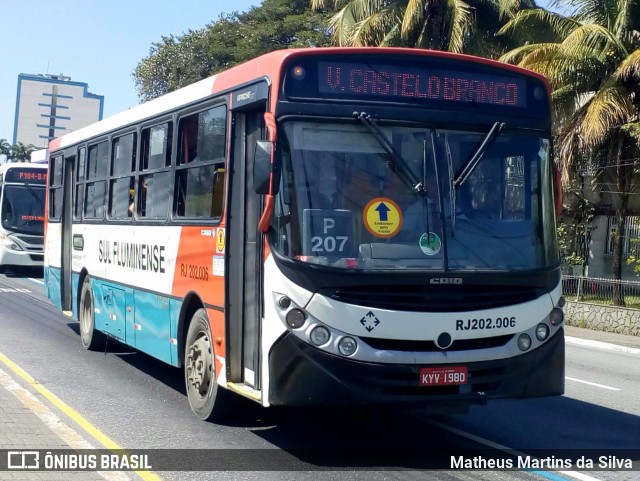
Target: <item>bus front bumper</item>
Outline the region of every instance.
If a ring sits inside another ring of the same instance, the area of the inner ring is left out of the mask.
[[[515,357],[467,364],[470,382],[460,386],[444,386],[424,387],[419,385],[420,368],[438,366],[434,365],[380,364],[360,362],[328,354],[301,341],[294,336],[286,334],[273,346],[269,358],[270,381],[269,390],[269,402],[273,405],[308,406],[317,405],[364,406],[399,405],[416,408],[432,408],[437,412],[440,405],[445,412],[447,406],[481,404],[490,399],[509,398],[524,398],[560,395],[564,393],[564,329],[559,329],[555,335],[539,348]]]
[[[41,267],[44,263],[44,254],[41,252],[31,252],[22,250],[20,251],[9,249],[3,246],[0,246],[0,266],[19,266],[30,267],[28,266]]]

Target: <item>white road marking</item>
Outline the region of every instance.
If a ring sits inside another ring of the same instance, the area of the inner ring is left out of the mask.
[[[32,278],[27,278],[30,280],[34,282],[39,284],[44,285],[44,281],[38,279]]]
[[[565,379],[571,381],[585,384],[605,389],[615,391],[620,391],[621,389],[601,384],[587,381],[574,378],[570,377],[565,377]]]
[[[565,336],[565,341],[569,344],[582,346],[587,347],[592,347],[631,354],[640,355],[640,349],[631,347],[624,346],[598,341],[579,338],[569,336]]]

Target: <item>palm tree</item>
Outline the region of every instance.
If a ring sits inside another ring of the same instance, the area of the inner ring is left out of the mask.
[[[0,155],[5,155],[8,157],[10,153],[11,147],[11,146],[6,139],[2,138],[1,140],[0,138]]]
[[[10,156],[14,161],[21,162],[26,162],[30,161],[30,154],[37,148],[32,144],[25,145],[23,142],[18,142],[10,147]]]
[[[318,10],[331,6],[339,12],[330,19],[330,27],[334,44],[342,46],[400,46],[435,49],[489,56],[495,56],[509,48],[508,39],[494,36],[500,27],[519,10],[536,7],[535,0],[438,0],[311,0],[312,8]]]
[[[597,173],[594,180],[611,194],[614,201],[613,210],[617,223],[614,239],[613,276],[619,280],[622,275],[623,241],[630,194],[638,184],[640,113],[640,3],[634,0],[570,0],[563,2],[555,0],[552,6],[561,9],[567,4],[571,10],[563,10],[568,16],[540,10],[518,12],[500,32],[520,42],[522,46],[502,55],[501,60],[534,70],[548,77],[553,89],[553,105],[556,123],[557,155],[563,169],[563,179],[567,184],[575,177],[580,163],[590,165]],[[614,293],[614,304],[625,305],[621,293]]]

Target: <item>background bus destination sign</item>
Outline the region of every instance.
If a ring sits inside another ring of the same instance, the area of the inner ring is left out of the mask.
[[[440,69],[396,66],[392,65],[374,65],[366,63],[326,62],[318,62],[318,89],[319,93],[346,95],[353,97],[361,96],[391,97],[399,99],[408,99],[477,103],[522,108],[526,107],[527,88],[525,80],[507,76],[486,74],[469,71],[457,71]]]
[[[27,182],[31,184],[39,184],[46,185],[47,175],[46,170],[38,170],[27,168],[13,167],[5,172],[5,182],[17,182],[22,183]]]

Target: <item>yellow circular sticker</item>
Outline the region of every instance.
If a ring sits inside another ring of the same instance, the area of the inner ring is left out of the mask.
[[[217,253],[224,253],[225,243],[225,230],[222,228],[218,228],[215,233],[217,244]]]
[[[397,203],[390,199],[379,197],[368,202],[363,211],[363,218],[366,229],[373,235],[380,238],[387,238],[395,236],[401,228],[403,219],[401,210]]]

